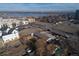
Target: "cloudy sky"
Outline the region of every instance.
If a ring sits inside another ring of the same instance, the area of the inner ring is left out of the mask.
[[[33,4],[35,3],[3,3],[5,4],[1,3],[3,4],[0,3],[0,11],[52,11],[56,10],[54,11],[59,10],[74,10],[79,9],[79,4],[78,3],[74,3],[68,4],[67,3],[63,4],[57,3],[58,4],[54,3],[43,3],[37,4],[39,3],[35,4],[37,3]]]

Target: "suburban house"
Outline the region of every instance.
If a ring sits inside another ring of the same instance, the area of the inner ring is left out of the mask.
[[[29,24],[29,21],[25,20],[22,21],[23,25],[25,25]]]
[[[18,39],[19,39],[19,31],[17,29],[13,28],[8,28],[5,30],[0,30],[0,36],[3,41],[3,43],[6,43],[13,40]]]
[[[33,17],[28,17],[25,19],[27,19],[29,23],[34,23],[35,22],[35,18]]]

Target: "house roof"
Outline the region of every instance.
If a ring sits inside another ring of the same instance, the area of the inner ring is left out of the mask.
[[[2,36],[5,35],[6,35],[9,34],[4,31],[2,31]]]
[[[8,32],[8,34],[11,34],[14,29],[15,28],[11,28]]]
[[[2,36],[5,35],[11,34],[12,32],[15,28],[10,28],[10,29],[7,34],[6,30],[1,30],[2,32]]]

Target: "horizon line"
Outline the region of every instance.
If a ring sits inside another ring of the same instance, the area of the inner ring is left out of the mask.
[[[0,10],[0,12],[75,12],[77,10],[31,10],[33,11],[29,10]]]

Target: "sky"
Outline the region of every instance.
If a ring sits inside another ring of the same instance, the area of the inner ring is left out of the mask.
[[[66,10],[75,10],[79,9],[79,3],[69,3],[71,4],[65,3],[0,3],[0,11],[56,11],[61,10],[59,11]]]

